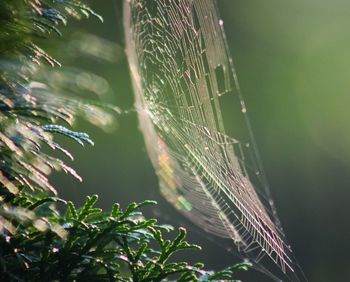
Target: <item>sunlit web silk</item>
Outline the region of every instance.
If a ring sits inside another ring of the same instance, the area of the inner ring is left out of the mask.
[[[222,23],[218,16],[215,4],[212,0],[161,0],[157,1],[131,0],[125,2],[125,22],[126,48],[133,80],[140,127],[144,135],[148,152],[159,178],[161,191],[167,200],[198,225],[207,231],[221,237],[232,238],[240,250],[257,263],[261,264],[269,257],[286,276],[290,278],[294,270],[291,251],[284,242],[282,233],[271,218],[270,205],[267,209],[260,199],[250,180],[245,162],[244,148],[250,144],[228,136],[225,132],[222,115],[222,98],[227,95],[236,95],[240,103],[239,111],[242,116],[246,114],[244,103],[241,98],[223,32]],[[258,174],[260,170],[254,169],[254,173]]]

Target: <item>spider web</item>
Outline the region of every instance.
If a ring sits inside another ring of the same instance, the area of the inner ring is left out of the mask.
[[[140,127],[144,135],[147,150],[159,179],[161,191],[165,198],[186,216],[206,231],[218,236],[232,239],[240,252],[250,259],[263,271],[270,274],[275,279],[299,281],[295,273],[297,268],[291,249],[286,243],[262,170],[247,116],[247,111],[241,94],[223,30],[223,21],[219,18],[215,1],[209,0],[161,0],[157,1],[137,0],[125,0],[124,10],[126,49],[133,82]],[[224,121],[227,117],[234,120],[234,125],[224,127]],[[278,266],[278,271],[272,270],[271,266]]]

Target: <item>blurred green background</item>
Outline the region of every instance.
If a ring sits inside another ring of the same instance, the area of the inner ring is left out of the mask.
[[[219,7],[237,72],[250,114],[251,121],[275,202],[286,234],[303,269],[310,281],[350,281],[350,203],[350,109],[350,1],[296,0],[292,1],[272,0],[219,0]],[[157,216],[161,222],[186,226],[189,230],[189,240],[204,246],[204,251],[192,254],[189,258],[205,262],[208,268],[217,269],[233,263],[235,258],[223,248],[219,247],[205,234],[194,228],[159,195],[157,179],[147,156],[142,136],[137,127],[137,118],[134,112],[117,117],[117,125],[114,131],[107,133],[81,122],[77,128],[89,132],[96,143],[95,147],[82,148],[72,143],[68,144],[76,159],[73,165],[83,177],[85,182],[79,183],[67,175],[55,174],[53,180],[63,197],[81,203],[85,195],[99,193],[101,206],[107,209],[116,201],[125,206],[128,202],[155,199],[160,203],[157,207],[146,211],[147,216]],[[114,62],[110,64],[88,60],[71,61],[65,62],[92,71],[105,78],[111,84],[111,89],[99,99],[119,106],[124,109],[133,109],[133,96],[126,58],[123,52],[124,45],[121,0],[90,1],[94,9],[105,18],[103,25],[96,20],[76,22],[72,25],[114,42],[117,56]],[[265,281],[265,277],[249,274],[246,281]],[[63,48],[57,58],[64,57],[69,50]]]

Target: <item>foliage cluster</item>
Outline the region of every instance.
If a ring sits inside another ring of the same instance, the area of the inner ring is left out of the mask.
[[[157,225],[155,219],[146,220],[138,210],[142,206],[154,203],[147,200],[140,204],[132,203],[123,212],[116,203],[109,213],[105,213],[100,209],[95,207],[97,196],[88,197],[82,208],[78,209],[70,202],[66,203],[62,200],[54,197],[31,197],[27,195],[21,198],[22,206],[27,207],[27,215],[13,221],[18,231],[13,235],[2,234],[0,244],[1,267],[0,276],[0,281],[149,281],[164,281],[172,277],[179,281],[214,281],[230,278],[235,272],[248,269],[247,264],[238,264],[219,272],[203,271],[203,264],[197,263],[192,266],[185,262],[172,262],[171,258],[175,252],[190,249],[200,249],[195,245],[190,244],[185,241],[186,232],[181,227],[176,237],[172,240],[165,239],[164,234],[172,230],[169,226]],[[66,212],[63,216],[59,216],[53,209],[47,207],[56,202],[61,202],[67,207]],[[28,211],[35,212],[37,218],[33,221],[28,220]],[[15,205],[19,201],[14,197],[9,202]],[[47,224],[51,225],[49,231],[44,228]]]
[[[55,189],[47,179],[52,170],[62,170],[80,179],[79,175],[59,158],[53,156],[52,150],[57,150],[72,159],[72,155],[53,139],[57,135],[68,137],[83,145],[93,143],[87,134],[70,129],[77,115],[83,116],[93,123],[102,126],[110,121],[108,113],[117,110],[107,106],[103,107],[93,102],[83,102],[61,95],[60,88],[37,80],[41,71],[48,71],[45,65],[60,66],[57,61],[40,48],[40,44],[53,33],[61,35],[57,25],[66,24],[69,17],[79,18],[93,16],[100,18],[87,6],[78,0],[2,0],[0,4],[0,281],[163,281],[171,278],[180,281],[209,281],[227,279],[235,272],[249,268],[248,264],[239,264],[219,272],[203,271],[203,264],[198,263],[191,266],[185,262],[174,262],[171,258],[174,253],[183,250],[200,248],[185,241],[186,232],[181,228],[173,240],[165,239],[167,232],[171,231],[170,227],[158,225],[155,219],[146,220],[139,211],[140,207],[154,202],[147,201],[141,204],[131,203],[124,212],[116,203],[109,213],[95,207],[97,196],[88,197],[82,208],[76,208],[73,203],[58,198]],[[59,204],[66,212],[62,215],[58,210]]]

